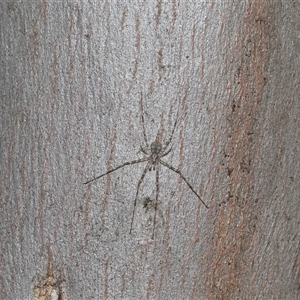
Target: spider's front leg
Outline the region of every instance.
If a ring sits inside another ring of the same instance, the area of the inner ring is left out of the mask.
[[[172,146],[166,153],[162,153],[160,156],[160,158],[165,156],[168,155],[172,150]]]
[[[148,156],[149,154],[146,147],[140,146],[140,148],[139,152],[143,152],[144,154]]]

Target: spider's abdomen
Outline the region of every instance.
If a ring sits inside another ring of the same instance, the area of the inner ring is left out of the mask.
[[[150,146],[152,155],[153,154],[157,154],[157,155],[161,152],[162,146],[160,142],[156,140],[157,141],[154,141]]]

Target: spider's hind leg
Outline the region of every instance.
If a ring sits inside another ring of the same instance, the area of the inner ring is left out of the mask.
[[[156,168],[156,196],[154,206],[154,219],[153,226],[152,239],[154,239],[155,227],[156,223],[157,207],[158,203],[159,187],[159,168]]]
[[[143,181],[147,171],[148,171],[149,167],[149,163],[148,163],[145,168],[138,183],[136,192],[136,196],[135,198],[133,211],[132,216],[130,230],[129,234],[131,234],[133,225],[133,223],[135,212],[137,200],[140,186]]]
[[[183,179],[190,189],[198,198],[204,205],[207,209],[209,208],[208,206],[202,199],[195,190],[192,186],[183,175],[180,170],[179,170],[175,168],[171,165],[159,159],[159,162],[166,167],[172,171],[178,174]]]

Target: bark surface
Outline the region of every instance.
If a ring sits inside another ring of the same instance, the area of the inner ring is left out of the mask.
[[[66,299],[298,299],[300,287],[299,229],[300,135],[300,4],[296,1],[122,1],[7,1],[0,3],[1,118],[0,279],[0,298],[17,300]],[[172,139],[172,151],[162,159],[182,173],[210,209],[205,207],[179,175],[163,166],[159,167],[159,186],[154,172],[148,172],[140,186],[131,234],[129,234],[137,187],[146,163],[129,165],[86,185],[82,183],[126,162],[143,158],[141,147],[146,147],[143,130],[143,119],[148,145],[158,137],[162,144],[170,138],[177,117],[177,124]],[[157,189],[159,190],[157,213],[153,240],[154,210]],[[142,118],[141,97],[144,109]]]

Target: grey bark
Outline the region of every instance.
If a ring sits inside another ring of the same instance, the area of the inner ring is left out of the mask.
[[[1,57],[1,168],[0,299],[299,299],[299,236],[300,78],[300,4],[295,1],[128,1],[2,1],[0,7]],[[145,128],[150,143],[159,131],[162,142],[170,136],[179,105],[178,123],[172,141],[173,148],[165,160],[183,173],[210,208],[206,209],[176,173],[160,167],[159,197],[155,236],[151,239],[156,188],[154,172],[147,173],[138,197],[132,235],[129,231],[137,185],[145,164],[127,166],[88,185],[82,185],[85,181],[125,162],[143,157],[140,146],[145,146],[141,121],[140,97],[143,93]]]

